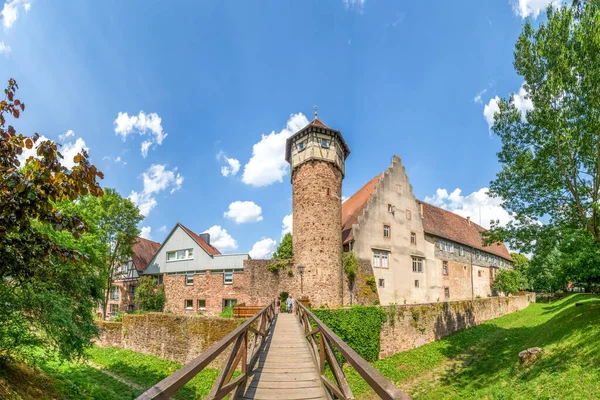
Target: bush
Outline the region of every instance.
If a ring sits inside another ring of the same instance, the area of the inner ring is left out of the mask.
[[[219,317],[224,318],[233,318],[234,315],[233,310],[233,306],[228,306],[227,308],[226,306],[220,314]]]
[[[158,285],[156,279],[151,276],[144,276],[140,278],[138,287],[136,288],[135,297],[135,301],[141,310],[162,312],[166,302],[166,298],[163,285]]]
[[[350,308],[340,309],[313,309],[312,312],[328,327],[363,358],[368,361],[375,361],[378,359],[380,350],[380,334],[382,325],[386,318],[385,312],[379,307],[369,307],[358,305]]]
[[[506,269],[500,271],[496,277],[493,287],[493,289],[506,294],[514,294],[520,291],[520,289],[527,286],[526,280],[519,271],[511,269]]]

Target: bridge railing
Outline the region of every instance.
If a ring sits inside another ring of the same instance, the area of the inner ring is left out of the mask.
[[[136,400],[168,399],[227,349],[233,343],[231,352],[225,364],[221,370],[209,394],[205,399],[221,399],[247,380],[249,372],[258,359],[260,348],[271,327],[276,311],[275,301],[273,301],[225,337],[205,351],[201,355],[155,385],[139,396]],[[241,362],[241,374],[232,380],[233,374]],[[249,333],[255,334],[249,347]]]
[[[334,353],[334,347],[376,393],[382,399],[388,400],[397,399],[409,400],[411,399],[352,349],[301,303],[297,300],[297,315],[304,330],[315,360],[318,365],[322,382],[334,397],[345,400],[352,400],[354,397],[342,368],[338,362]],[[325,375],[325,366],[327,362],[334,377],[335,383]]]

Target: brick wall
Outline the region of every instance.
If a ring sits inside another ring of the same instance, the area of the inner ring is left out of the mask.
[[[531,302],[535,302],[535,293],[520,296],[500,297],[462,301],[437,303],[421,305],[413,305],[393,306],[384,308],[388,314],[388,321],[383,324],[381,334],[381,345],[380,358],[411,349],[439,339],[462,329],[477,325],[491,319],[526,308]]]
[[[164,282],[166,301],[165,309],[174,313],[189,314],[205,313],[210,315],[221,313],[224,299],[235,299],[238,304],[245,304],[249,305],[248,288],[248,274],[244,273],[233,273],[233,284],[224,284],[224,273],[212,273],[208,271],[204,274],[194,274],[193,285],[186,285],[186,275],[165,275]],[[189,310],[185,308],[185,300],[192,300],[193,308]],[[205,300],[205,310],[198,309],[198,300]]]
[[[244,319],[235,319],[213,318],[198,316],[177,315],[165,313],[149,313],[142,315],[125,315],[122,322],[98,322],[101,332],[96,345],[118,347],[156,356],[181,363],[186,363],[197,357],[210,346],[227,335],[245,321]],[[228,357],[228,353],[221,356],[215,364],[215,366],[221,365],[224,358]]]

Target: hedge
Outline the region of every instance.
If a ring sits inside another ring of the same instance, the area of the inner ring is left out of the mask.
[[[357,305],[350,308],[336,309],[326,309],[324,308],[311,310],[316,316],[348,345],[367,361],[377,361],[380,350],[380,333],[382,325],[385,322],[386,316],[385,312],[379,307]]]

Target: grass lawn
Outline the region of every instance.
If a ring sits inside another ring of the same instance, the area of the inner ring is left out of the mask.
[[[122,349],[94,347],[88,351],[88,360],[97,366],[141,386],[143,390],[133,388],[82,362],[49,362],[42,365],[37,370],[24,365],[10,365],[0,368],[0,399],[23,400],[58,399],[72,399],[127,400],[134,399],[145,390],[180,368],[181,364],[160,359],[156,357]],[[217,369],[205,369],[181,389],[173,398],[182,400],[204,398],[209,392],[218,374]]]
[[[501,317],[433,343],[377,361],[374,366],[414,399],[600,399],[600,297],[591,295],[575,294],[550,304],[532,304],[524,310]],[[358,375],[347,367],[345,371],[355,395],[359,398],[376,398]],[[544,347],[544,354],[531,366],[519,365],[518,352],[531,347]],[[576,307],[575,302],[585,302],[582,306]]]

